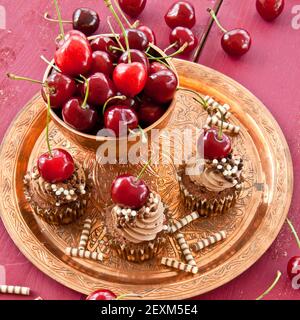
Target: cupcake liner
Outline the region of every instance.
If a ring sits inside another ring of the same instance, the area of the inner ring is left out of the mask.
[[[215,214],[223,214],[235,205],[236,201],[240,194],[240,190],[236,190],[231,194],[226,195],[222,197],[218,196],[220,198],[216,198],[208,200],[202,197],[200,198],[193,195],[189,193],[183,184],[179,181],[181,197],[182,197],[184,204],[187,209],[191,211],[196,211],[202,216],[206,217]]]

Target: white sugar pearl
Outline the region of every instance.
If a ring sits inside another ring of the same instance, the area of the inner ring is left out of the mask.
[[[224,176],[227,176],[229,173],[226,169],[223,173]]]
[[[224,158],[220,161],[222,161],[222,163],[226,163],[227,162],[226,158]]]
[[[54,184],[52,184],[51,187],[53,190],[58,188],[57,187],[55,184]]]
[[[229,172],[232,168],[232,166],[231,165],[227,165],[226,168]]]
[[[122,209],[122,211],[121,211],[123,215],[127,215],[127,210],[126,209]]]
[[[150,213],[150,208],[148,206],[145,210],[146,213]]]
[[[127,214],[130,214],[131,213],[131,209],[127,209]]]
[[[75,191],[71,189],[70,192],[69,190],[70,195],[74,195],[75,193]]]
[[[68,190],[64,190],[64,195],[67,195],[65,196],[69,195],[69,191]]]
[[[223,167],[222,165],[218,165],[217,168],[217,169],[221,170]]]
[[[211,162],[214,164],[218,164],[218,160],[216,159],[215,159]]]
[[[59,201],[58,203],[57,201],[56,206],[59,207],[60,205]]]
[[[116,210],[116,214],[119,215],[121,215],[122,211],[120,208],[117,208]]]
[[[82,189],[81,192],[81,194],[86,194],[86,191]]]
[[[61,193],[64,192],[64,188],[61,187],[59,190]]]
[[[62,195],[61,194],[61,192],[59,190],[54,193],[58,196]]]
[[[66,198],[67,200],[71,200],[71,196],[69,195],[67,195]]]
[[[131,214],[133,217],[137,215],[137,213],[134,209],[133,211],[132,209]]]

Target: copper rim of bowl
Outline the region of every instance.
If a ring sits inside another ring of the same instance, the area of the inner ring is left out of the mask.
[[[84,133],[76,130],[68,125],[51,109],[50,112],[52,118],[63,127],[74,134],[82,137],[83,138],[99,142],[104,141],[115,141],[126,140],[128,136],[122,137],[117,138],[113,137],[98,136]],[[158,127],[164,120],[168,118],[173,111],[175,106],[175,98],[173,98],[168,108],[162,117],[160,118],[150,126],[142,130],[146,134],[152,130]],[[150,47],[159,53],[163,58],[168,56],[158,47],[150,43]],[[169,58],[167,62],[171,69],[174,73],[177,79],[179,85],[179,78],[175,67]],[[50,64],[46,69],[43,78],[43,82],[45,82],[49,75],[52,68]],[[100,36],[114,37],[112,34],[99,34],[92,36],[88,37],[88,40],[93,40]],[[137,137],[141,135],[141,133],[137,131],[136,135]],[[54,59],[52,59],[50,63],[54,64]]]

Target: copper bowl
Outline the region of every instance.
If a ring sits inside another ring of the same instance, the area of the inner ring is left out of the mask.
[[[127,140],[127,137],[123,137],[117,138],[111,137],[99,136],[88,134],[78,131],[74,129],[67,124],[51,109],[51,117],[54,123],[65,136],[69,140],[80,146],[93,151],[97,151],[98,147],[104,143],[108,143],[109,141],[115,145],[117,149],[117,154],[120,154],[119,146],[124,145],[124,141]],[[152,129],[162,129],[166,127],[174,110],[175,106],[175,98],[173,98],[168,108],[162,117],[150,126],[146,128],[144,128],[144,132],[147,137],[150,137],[150,133]],[[151,48],[155,51],[161,56],[166,58],[166,55],[161,49],[154,45],[150,44]],[[141,133],[137,133],[135,137],[135,141],[127,141],[128,150],[130,146],[138,142],[139,139],[141,139]],[[49,65],[44,73],[43,82],[46,81],[52,70],[52,67]],[[175,67],[169,58],[166,62],[170,67],[170,68],[175,74],[178,80],[178,75]],[[88,38],[89,40],[93,40],[101,35],[96,35]],[[103,34],[100,36],[105,36],[112,37],[112,34]],[[54,59],[50,62],[54,63]]]

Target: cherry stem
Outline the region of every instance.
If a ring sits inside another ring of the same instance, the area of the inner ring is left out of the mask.
[[[188,43],[184,43],[183,46],[182,46],[175,52],[170,55],[163,57],[151,57],[148,59],[153,60],[159,60],[164,59],[171,58],[179,54],[183,53],[188,46]]]
[[[271,292],[278,282],[281,276],[282,275],[280,271],[277,271],[277,275],[274,281],[268,289],[262,294],[258,297],[257,296],[256,300],[260,300],[264,298],[265,296]]]
[[[33,83],[42,84],[40,85],[45,85],[42,81],[33,79],[31,78],[19,76],[16,75],[11,73],[7,73],[7,77],[12,80],[18,80],[27,81]]]
[[[138,21],[137,19],[131,26],[131,28],[135,28],[134,29],[139,27],[140,23],[139,19]]]
[[[151,163],[152,160],[151,157],[143,167],[139,174],[138,173],[137,180],[138,180],[142,177],[147,168]]]
[[[60,30],[60,34],[63,40],[65,37],[64,30],[62,20],[61,13],[58,5],[58,1],[57,0],[53,0],[54,2],[55,7],[57,14],[59,25]]]
[[[134,297],[143,298],[143,297],[142,295],[134,294],[123,294],[119,296],[114,300],[121,300],[128,297]]]
[[[61,71],[55,64],[51,62],[42,55],[40,57],[43,61],[49,65],[58,72],[61,73]]]
[[[86,90],[84,100],[81,106],[82,109],[86,109],[87,102],[89,94],[89,80],[82,75],[80,75],[84,80]]]
[[[165,62],[163,61],[164,57],[158,58],[160,57],[155,57],[150,54],[146,51],[145,53],[149,59],[158,61],[164,65],[169,69],[171,69],[169,65]]]
[[[47,102],[47,110],[46,127],[46,137],[47,145],[49,153],[49,154],[52,158],[52,151],[49,136],[49,130],[50,114],[50,110],[51,106],[50,101],[50,96],[49,91],[46,92]]]
[[[112,4],[111,0],[104,0],[104,2],[108,8],[112,13],[121,29],[125,40],[126,45],[126,49],[128,53],[128,62],[130,65],[131,61],[131,55],[130,51],[129,42],[126,32],[126,31],[123,24],[115,10]]]
[[[138,124],[138,128],[141,135],[142,143],[144,144],[148,142],[146,141],[148,141],[145,133],[143,128],[139,125]],[[138,133],[138,132],[131,129],[128,129],[129,132],[133,135],[137,135]]]
[[[126,100],[127,98],[127,97],[123,95],[121,96],[115,96],[110,98],[105,102],[103,106],[102,112],[104,115],[104,113],[109,102],[116,99],[122,100]]]
[[[118,11],[130,29],[132,26],[131,24],[125,15],[123,11],[120,7],[118,1],[114,0],[114,3]]]
[[[215,10],[213,10],[210,8],[207,9],[207,10],[210,14],[213,19],[216,23],[219,28],[220,28],[223,33],[227,33],[228,31],[222,26],[217,17],[214,11]]]
[[[120,47],[123,52],[125,52],[125,50],[119,39],[119,37],[115,32],[110,21],[110,17],[107,17],[107,23],[116,41]]]
[[[111,51],[115,50],[123,52],[125,51],[121,49],[121,48],[113,46],[109,46],[109,50]]]
[[[219,110],[221,114],[221,124],[218,131],[218,140],[222,140],[223,136],[223,125],[225,116],[224,115],[221,111],[220,108]]]
[[[200,101],[197,99],[193,97],[193,101],[194,99],[197,103],[201,104],[201,106],[205,109],[203,110],[207,110],[208,109],[208,105],[207,103],[199,93],[191,89],[180,87],[179,88],[178,86],[177,91],[183,91],[190,92],[198,96],[200,100]]]
[[[51,18],[48,12],[45,12],[44,16],[43,16],[45,20],[52,22],[56,22],[56,23],[60,21],[57,19],[55,19]],[[62,20],[62,24],[63,23],[73,24],[73,21],[67,20]]]
[[[166,52],[174,47],[179,43],[177,42],[175,42],[173,43],[166,48],[165,47],[164,52]]]
[[[291,221],[287,218],[288,219],[286,219],[289,226],[296,240],[297,244],[300,250],[300,240],[295,228],[294,227]]]

